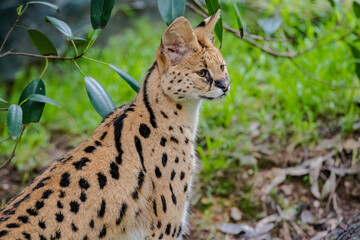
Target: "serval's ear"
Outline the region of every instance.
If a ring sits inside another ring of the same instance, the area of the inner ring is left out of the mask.
[[[203,44],[207,42],[205,41],[210,41],[213,45],[214,41],[214,37],[213,33],[215,26],[217,22],[220,17],[221,10],[219,9],[218,11],[211,16],[201,22],[194,30],[195,33],[199,41],[203,43]]]
[[[197,51],[200,46],[197,41],[197,39],[191,26],[189,21],[183,17],[179,17],[172,22],[168,27],[164,33],[162,37],[161,50],[170,65],[175,65],[179,63],[187,57],[191,53]]]

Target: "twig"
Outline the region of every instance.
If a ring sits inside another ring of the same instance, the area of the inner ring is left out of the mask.
[[[11,139],[11,137],[7,137],[7,138],[0,140],[0,143],[2,143]]]
[[[266,41],[274,41],[283,42],[283,39],[271,39],[263,38],[259,36],[253,37],[257,35],[251,35],[247,33],[244,33],[244,38],[240,38],[240,31],[237,30],[224,23],[223,28],[229,32],[230,32],[235,36],[243,40],[253,46],[271,55],[277,57],[290,58],[295,58],[311,51],[315,49],[319,45],[322,40],[332,33],[335,29],[336,25],[330,30],[322,36],[320,38],[316,39],[314,43],[309,47],[304,49],[297,52],[280,52],[269,48],[258,43],[254,39]],[[187,4],[188,8],[197,14],[204,17],[208,17],[208,13],[207,15],[202,7],[200,11],[196,6],[200,6],[202,4],[194,0],[191,1],[196,5],[194,5],[188,2]],[[351,30],[339,38],[340,39],[344,38],[347,35],[353,31]],[[327,43],[333,42],[332,40]]]
[[[0,111],[8,111],[8,108],[0,108]]]
[[[338,85],[340,84],[334,85],[332,84],[327,81],[324,80],[311,73],[298,64],[294,59],[290,58],[289,60],[292,62],[295,67],[305,75],[306,75],[315,80],[332,88],[342,88],[346,86],[344,85]]]
[[[18,15],[13,25],[10,29],[5,38],[0,48],[0,53],[1,53],[12,31],[13,31],[20,19],[20,15]]]
[[[72,57],[67,57],[51,55],[43,55],[35,54],[20,52],[12,52],[11,50],[2,54],[0,54],[0,58],[11,55],[17,55],[31,57],[40,58],[51,59],[68,60],[72,60],[80,58],[83,56],[83,53],[82,53],[79,55]]]
[[[12,152],[10,156],[5,162],[0,165],[0,169],[4,168],[10,161],[14,158],[16,149],[21,138],[23,134],[26,127],[26,125],[23,125],[22,128],[20,135],[17,139],[14,147]]]
[[[194,5],[187,3],[187,5],[192,11],[201,16],[205,18],[209,17],[208,16],[208,11],[203,7],[201,3],[195,0],[192,0],[192,1]],[[290,41],[277,38],[267,38],[260,36],[244,32],[244,36],[258,40],[265,41],[281,42]],[[236,30],[234,29],[234,31],[238,31]],[[196,7],[194,6],[195,4],[196,6]],[[227,26],[227,27],[231,28],[228,26]]]

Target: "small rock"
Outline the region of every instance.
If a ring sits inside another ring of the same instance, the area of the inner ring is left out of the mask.
[[[242,213],[238,208],[234,207],[232,207],[231,210],[231,218],[236,221],[240,221],[242,218]]]
[[[280,189],[284,194],[286,196],[288,196],[292,194],[292,186],[288,185],[284,185],[286,184],[282,185],[281,184]]]
[[[308,224],[313,224],[314,222],[314,217],[312,213],[308,210],[303,210],[300,217],[302,222]]]
[[[351,151],[355,149],[359,149],[360,147],[360,143],[357,141],[353,139],[350,139],[346,140],[343,144],[343,146],[344,150],[349,151]]]

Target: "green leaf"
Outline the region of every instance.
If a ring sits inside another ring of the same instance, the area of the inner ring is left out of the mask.
[[[220,5],[218,1],[219,0],[206,0],[206,4],[209,14],[210,15],[214,14],[219,8],[220,10]],[[222,17],[221,15],[218,21],[215,26],[215,33],[220,42],[220,48],[222,44],[223,32]]]
[[[91,22],[93,29],[99,29],[97,28],[103,29],[106,25],[111,15],[111,12],[113,8],[114,4],[114,0],[91,0],[91,12],[90,14],[91,18]]]
[[[176,18],[182,16],[185,11],[186,5],[187,0],[157,0],[157,3],[160,14],[163,19],[166,23],[168,25],[172,23]]]
[[[51,23],[55,28],[66,36],[69,37],[73,37],[73,34],[71,29],[64,21],[48,16],[46,16],[45,19],[46,21]]]
[[[351,44],[348,44],[351,50],[353,55],[355,58],[360,60],[360,50],[355,46]],[[360,63],[355,63],[355,71],[358,78],[360,81]]]
[[[353,10],[357,18],[360,18],[360,2],[356,0],[354,0],[353,3]]]
[[[115,107],[115,106],[112,100],[108,94],[102,86],[94,79],[90,77],[85,77],[85,84],[88,95],[91,102],[93,106],[100,116],[104,117],[103,118],[113,111],[114,111]]]
[[[88,40],[87,38],[88,43],[85,50],[83,51],[86,52],[87,52],[87,51],[93,44],[100,34],[102,30],[103,29],[99,29],[93,30],[95,29],[91,28],[88,34]]]
[[[23,112],[23,124],[27,124],[31,122],[38,122],[42,116],[43,110],[45,104],[41,102],[31,101],[33,100],[27,100],[30,95],[33,94],[40,94],[45,96],[45,87],[44,82],[40,79],[36,79],[27,85],[23,91],[19,99],[19,105],[21,105]]]
[[[56,10],[57,13],[61,12],[60,11],[59,7],[56,5],[48,2],[38,1],[29,1],[31,2],[27,2],[27,4],[42,4],[47,6]]]
[[[38,102],[47,103],[55,106],[61,108],[59,104],[53,100],[43,95],[39,94],[31,94],[27,99]]]
[[[75,36],[71,36],[66,38],[69,40],[83,41],[87,41],[88,40],[82,37]]]
[[[13,104],[8,108],[7,123],[8,131],[10,136],[15,139],[20,135],[22,126],[23,114],[22,108],[19,105]]]
[[[119,74],[130,86],[132,88],[137,92],[139,92],[140,87],[140,83],[137,81],[131,76],[127,73],[122,70],[111,64],[108,65]]]
[[[56,49],[50,40],[44,34],[37,30],[33,29],[29,29],[28,32],[30,38],[40,54],[43,55],[58,55]]]
[[[235,10],[236,16],[236,18],[238,25],[240,33],[240,37],[243,38],[244,33],[243,26],[241,18],[240,12],[237,5],[236,6],[235,0],[232,0],[233,6]]]
[[[270,35],[276,32],[280,27],[282,23],[282,18],[276,17],[272,17],[274,18],[268,18],[258,19],[258,23],[260,26],[265,32],[266,33]]]
[[[0,97],[0,101],[5,103],[9,103],[7,101],[1,98]]]

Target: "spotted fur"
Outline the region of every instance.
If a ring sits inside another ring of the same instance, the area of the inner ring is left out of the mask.
[[[194,146],[198,117],[199,106],[202,99],[220,99],[226,95],[229,90],[229,79],[224,61],[218,49],[213,46],[213,37],[211,33],[219,16],[219,12],[201,23],[196,29],[192,29],[188,20],[182,17],[175,20],[165,31],[154,62],[147,73],[137,98],[130,104],[122,106],[106,117],[90,138],[55,162],[0,211],[0,239],[78,239],[82,240],[93,239],[121,239],[125,240],[180,239],[186,233],[188,209],[194,175],[196,171],[196,163]]]

